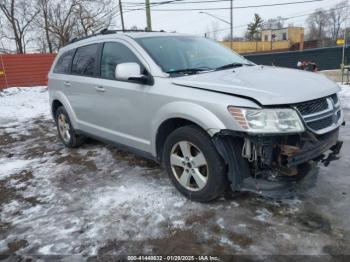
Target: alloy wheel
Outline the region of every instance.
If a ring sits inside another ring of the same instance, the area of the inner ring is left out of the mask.
[[[171,151],[170,157],[170,161],[171,167],[173,174],[178,181],[182,186],[188,190],[193,191],[198,191],[204,188],[208,181],[209,170],[207,161],[203,153],[193,144],[187,141],[180,141],[174,145]]]
[[[65,143],[69,143],[71,138],[70,131],[70,126],[67,117],[63,114],[59,114],[58,119],[58,127],[60,134],[61,138],[63,139]]]

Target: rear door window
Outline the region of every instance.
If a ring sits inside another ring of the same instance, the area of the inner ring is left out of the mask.
[[[66,74],[70,73],[70,68],[72,60],[75,50],[71,50],[61,55],[56,64],[53,72],[55,73]]]
[[[131,62],[138,63],[141,67],[142,72],[144,69],[142,65],[136,56],[129,48],[124,45],[120,43],[114,42],[108,42],[104,44],[101,61],[101,77],[106,79],[110,79],[115,80],[115,70],[117,65],[123,63],[129,63]]]
[[[74,74],[86,76],[95,76],[96,74],[96,69],[98,53],[98,44],[92,44],[94,45],[90,45],[78,48],[74,57],[72,67],[72,73]]]

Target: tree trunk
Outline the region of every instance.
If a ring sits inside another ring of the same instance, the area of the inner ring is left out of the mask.
[[[48,19],[47,8],[47,4],[46,2],[45,10],[43,10],[44,18],[44,23],[45,29],[44,27],[46,38],[46,40],[48,45],[49,53],[53,53],[53,49],[52,44],[49,33],[49,26]]]

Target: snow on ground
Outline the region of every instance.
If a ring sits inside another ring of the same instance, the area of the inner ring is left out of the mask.
[[[0,167],[1,165],[0,172],[0,180],[4,180],[5,179],[9,176],[16,172],[23,170],[31,161],[29,160],[19,160],[12,162],[14,161],[8,161],[8,159],[0,159]]]
[[[342,89],[339,94],[341,99],[343,109],[350,109],[350,85],[343,85],[339,83],[339,85],[341,88]]]
[[[6,182],[6,186],[23,189],[19,193],[23,199],[34,199],[35,204],[15,199],[2,205],[0,218],[3,223],[9,223],[18,230],[15,234],[9,234],[4,241],[0,242],[0,250],[4,249],[4,245],[16,239],[24,239],[30,244],[26,247],[27,251],[35,249],[38,254],[74,254],[79,253],[94,255],[103,244],[117,236],[119,241],[141,241],[162,237],[173,228],[177,230],[185,227],[182,215],[187,212],[204,209],[199,205],[188,201],[177,193],[168,180],[158,178],[164,176],[163,171],[153,164],[151,168],[138,166],[130,167],[126,161],[116,161],[113,151],[100,144],[88,145],[74,151],[73,156],[78,159],[76,163],[69,161],[73,152],[65,148],[56,140],[56,131],[50,118],[47,88],[43,87],[34,88],[10,88],[0,93],[0,107],[1,139],[8,139],[12,145],[13,140],[17,142],[16,146],[7,147],[7,141],[1,146],[0,157],[0,181]],[[37,121],[43,121],[51,127],[44,130],[37,130]],[[41,145],[43,137],[55,142]],[[33,177],[24,183],[23,173]],[[71,182],[73,186],[64,184],[65,179]],[[34,137],[36,132],[42,132],[38,137]],[[81,246],[86,246],[85,250],[80,250]],[[155,173],[151,177],[147,173]],[[34,155],[29,151],[35,151]]]
[[[332,175],[337,178],[336,183],[328,177],[328,169],[322,168],[321,172],[324,182],[306,198],[281,201],[268,200],[247,194],[236,196],[234,200],[220,200],[210,204],[198,204],[185,199],[174,189],[164,172],[158,165],[122,151],[114,147],[91,141],[78,149],[67,149],[58,141],[54,124],[50,117],[46,87],[20,89],[8,89],[0,95],[0,254],[18,245],[15,251],[23,255],[75,255],[88,256],[108,254],[211,254],[283,254],[327,254],[341,251],[350,254],[349,227],[347,223],[349,196],[342,192],[349,192],[350,182],[343,179],[348,169],[348,157],[332,170],[339,170]],[[343,102],[349,97],[344,86],[341,97]],[[344,139],[350,141],[350,135],[346,133]]]
[[[10,88],[0,91],[0,97],[1,101],[0,108],[1,111],[0,126],[4,126],[8,123],[12,122],[12,123],[28,121],[34,118],[43,117],[47,118],[50,114],[48,99],[47,87],[43,86],[37,86],[39,87],[27,88]]]
[[[106,173],[103,169],[93,172],[85,170],[85,174],[77,170],[77,165],[57,164],[57,159],[50,157],[40,158],[41,163],[36,164],[33,169],[24,169],[32,171],[34,177],[22,193],[24,198],[33,197],[41,204],[33,206],[14,201],[4,205],[0,216],[3,221],[9,222],[23,233],[8,236],[7,240],[18,238],[24,238],[35,246],[40,246],[39,253],[48,254],[75,254],[81,245],[89,246],[83,253],[94,255],[99,244],[113,239],[117,236],[119,241],[141,241],[162,237],[169,229],[182,227],[183,221],[181,214],[196,209],[201,210],[199,204],[187,203],[185,210],[183,207],[187,201],[178,195],[167,181],[160,181],[157,177],[147,177],[147,169],[138,167],[131,168],[125,167],[125,163],[117,163],[108,161],[110,170],[120,170],[112,174]],[[111,160],[111,152],[101,146],[96,146],[88,152],[98,154],[100,159]],[[24,170],[23,166],[13,167],[21,162],[17,160],[13,162],[12,174],[16,174]],[[71,189],[69,185],[62,185],[62,179],[75,184]],[[17,176],[7,182],[16,184]],[[159,227],[163,222],[167,227]],[[82,154],[78,149],[77,154]],[[11,172],[7,167],[7,173]]]

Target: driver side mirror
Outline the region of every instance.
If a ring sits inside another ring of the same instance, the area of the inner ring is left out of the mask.
[[[126,81],[131,81],[138,82],[144,84],[152,84],[152,78],[142,74],[140,65],[136,63],[121,63],[116,66],[115,73],[115,77],[117,80]]]

